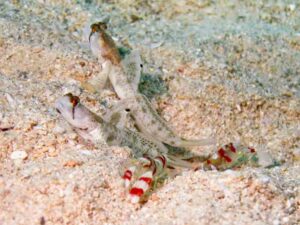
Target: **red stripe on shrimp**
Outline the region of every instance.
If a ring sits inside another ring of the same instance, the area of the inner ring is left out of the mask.
[[[134,187],[130,190],[130,194],[133,195],[140,197],[141,196],[144,194],[144,190],[141,188]]]
[[[222,148],[221,147],[218,151],[218,155],[221,157],[223,157],[225,154],[225,150]]]
[[[161,160],[163,167],[164,168],[166,164],[166,159],[162,154],[161,156],[157,156],[156,158]]]
[[[256,152],[254,148],[248,147],[248,149],[251,153],[255,153]]]
[[[223,156],[224,158],[228,163],[232,162],[232,160],[229,156],[225,155]]]
[[[227,162],[229,163],[233,161],[232,160],[228,155],[227,156],[225,150],[222,148],[221,147],[218,151],[218,155],[222,158],[224,158],[226,161]]]
[[[132,171],[128,170],[126,170],[122,178],[126,180],[127,178],[127,180],[131,180],[132,176]]]
[[[152,166],[153,162],[153,160],[149,157],[145,155],[144,154],[143,158],[148,160],[149,162],[149,164],[147,165],[142,166],[145,168],[148,168]]]
[[[229,146],[228,144],[230,151],[231,151],[235,153],[236,153],[236,149],[231,142],[230,144],[229,142]]]
[[[141,180],[145,182],[150,186],[152,182],[152,178],[148,177],[142,177],[138,179]]]

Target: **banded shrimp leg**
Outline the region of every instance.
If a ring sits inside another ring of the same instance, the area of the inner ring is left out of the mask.
[[[148,155],[144,155],[144,156],[137,159],[131,159],[127,162],[128,166],[125,169],[123,173],[122,178],[124,180],[125,188],[128,189],[130,201],[133,203],[138,203],[145,199],[150,195],[151,191],[155,189],[158,184],[164,180],[167,176],[167,158],[163,155],[159,155],[154,158],[149,157]]]

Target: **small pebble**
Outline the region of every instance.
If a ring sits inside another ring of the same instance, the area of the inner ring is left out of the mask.
[[[53,132],[57,134],[62,134],[66,132],[66,129],[61,126],[58,124],[53,128]]]
[[[79,136],[75,133],[72,133],[68,135],[69,138],[73,140],[74,140]]]
[[[84,155],[90,156],[94,154],[89,150],[80,150],[80,153]]]
[[[84,163],[80,161],[70,160],[64,163],[64,167],[72,167],[73,168],[77,166],[80,166]]]
[[[12,97],[13,96],[8,93],[6,93],[6,98],[9,104],[12,108],[15,108],[17,105],[17,101],[16,103],[15,99]]]
[[[19,160],[19,159],[23,160],[27,158],[28,156],[28,154],[24,151],[13,151],[10,156],[11,159],[14,160]]]
[[[289,218],[287,217],[283,217],[282,221],[285,223],[288,223],[289,222]]]
[[[292,151],[294,157],[296,161],[299,161],[300,159],[300,148],[296,148],[298,149],[294,149],[293,152]]]
[[[260,179],[262,183],[267,184],[271,181],[271,178],[267,176],[262,176]]]
[[[296,5],[294,4],[290,4],[289,3],[288,8],[290,11],[294,11],[296,9]]]

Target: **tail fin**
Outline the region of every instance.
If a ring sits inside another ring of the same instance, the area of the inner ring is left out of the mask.
[[[181,138],[181,139],[178,144],[179,145],[175,145],[181,147],[186,147],[199,146],[212,145],[216,144],[216,141],[212,138],[203,139],[195,140],[189,140]]]

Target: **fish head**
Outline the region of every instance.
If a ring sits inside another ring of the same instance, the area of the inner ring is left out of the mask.
[[[108,35],[104,32],[106,32],[107,27],[106,23],[100,22],[96,23],[95,23],[90,26],[89,42],[91,50],[93,54],[94,55],[99,58],[102,58],[105,53],[107,50],[107,43],[106,45],[107,40],[104,38]]]
[[[78,96],[75,96],[70,93],[67,94],[57,99],[55,103],[55,107],[57,111],[72,127],[77,128],[83,130],[90,130],[94,128],[96,123],[95,122],[94,116],[92,112],[88,110],[85,106],[80,103],[80,100]]]
[[[104,22],[96,22],[98,23],[93,23],[90,27],[91,31],[89,37],[89,41],[91,44],[91,37],[95,34],[103,32],[105,32],[106,29],[107,31],[107,24]]]

